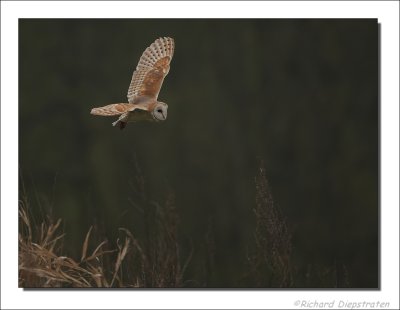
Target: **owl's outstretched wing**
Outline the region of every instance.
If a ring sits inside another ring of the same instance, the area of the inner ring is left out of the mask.
[[[104,116],[111,116],[120,115],[126,112],[131,111],[132,111],[138,108],[138,106],[133,104],[115,103],[117,104],[112,104],[102,107],[94,108],[91,110],[91,114],[95,115]],[[142,109],[144,108],[139,108]]]
[[[132,78],[128,91],[127,97],[129,103],[133,103],[136,97],[143,96],[149,97],[155,99],[157,99],[159,93],[165,76],[168,74],[170,66],[169,66],[173,56],[174,50],[174,39],[167,37],[157,39],[144,51],[134,72]]]

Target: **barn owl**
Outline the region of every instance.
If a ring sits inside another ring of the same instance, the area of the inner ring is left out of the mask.
[[[131,82],[127,93],[128,103],[117,103],[108,105],[103,107],[93,108],[90,114],[104,116],[114,116],[119,115],[118,120],[112,123],[114,127],[118,125],[120,129],[124,129],[128,122],[134,122],[143,120],[152,121],[166,121],[168,105],[165,103],[157,100],[164,78],[169,73],[170,64],[174,51],[174,39],[167,37],[156,39],[145,51],[144,51],[132,76]]]

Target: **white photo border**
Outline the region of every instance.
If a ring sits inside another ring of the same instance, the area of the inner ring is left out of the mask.
[[[97,309],[168,308],[181,309],[185,308],[276,309],[302,309],[311,307],[301,306],[301,301],[322,302],[343,301],[343,309],[361,302],[389,302],[388,309],[399,309],[399,273],[399,3],[395,1],[208,1],[185,2],[181,1],[59,1],[2,1],[1,6],[1,308],[14,309]],[[18,18],[377,18],[380,24],[381,114],[381,201],[381,290],[364,291],[352,290],[335,291],[289,290],[112,290],[25,290],[18,288],[18,246],[17,242],[18,228],[17,214],[18,192]]]

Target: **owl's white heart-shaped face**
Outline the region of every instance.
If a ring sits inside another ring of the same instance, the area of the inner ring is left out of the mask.
[[[157,121],[163,121],[167,119],[167,114],[168,106],[166,103],[162,102],[157,102],[157,103],[155,106],[155,107],[152,112],[153,118]]]

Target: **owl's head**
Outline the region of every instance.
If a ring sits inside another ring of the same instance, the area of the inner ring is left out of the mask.
[[[157,103],[155,106],[155,107],[152,112],[152,115],[155,121],[162,121],[166,120],[167,116],[167,112],[168,106],[166,103],[162,102],[157,102]]]

